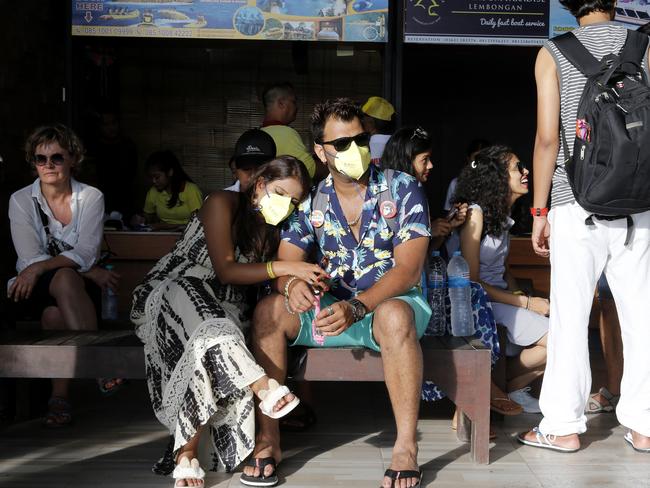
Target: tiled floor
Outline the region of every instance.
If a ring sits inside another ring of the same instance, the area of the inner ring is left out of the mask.
[[[56,431],[45,430],[37,420],[16,425],[0,432],[0,486],[64,488],[95,487],[127,488],[172,487],[171,479],[153,475],[149,469],[165,448],[167,439],[164,431],[152,415],[144,382],[137,381],[112,398],[102,399],[89,381],[76,385],[75,392],[84,401],[78,401],[74,426]],[[539,416],[525,415],[507,419],[495,426],[498,436],[491,449],[491,465],[478,467],[469,461],[468,445],[459,443],[449,427],[450,405],[441,401],[438,405],[424,405],[419,425],[420,441],[420,462],[424,472],[424,486],[449,487],[554,487],[650,487],[650,455],[635,453],[623,440],[623,430],[610,413],[597,416],[590,421],[590,430],[582,439],[584,449],[574,454],[562,454],[521,446],[513,438],[514,434],[537,423]],[[314,385],[314,402],[319,421],[313,429],[305,433],[284,435],[284,458],[280,468],[281,484],[288,487],[353,486],[357,488],[377,488],[383,470],[388,467],[395,432],[384,388],[382,384],[319,384]],[[206,487],[240,487],[238,474],[209,473]]]

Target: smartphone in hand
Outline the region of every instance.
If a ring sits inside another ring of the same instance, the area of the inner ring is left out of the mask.
[[[456,207],[454,206],[449,212],[446,217],[446,219],[449,223],[450,222],[455,218],[459,211],[458,207]]]

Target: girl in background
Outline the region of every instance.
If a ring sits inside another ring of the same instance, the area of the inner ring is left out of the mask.
[[[153,185],[148,192],[146,197],[143,211],[145,215],[138,215],[133,218],[132,225],[147,225],[153,229],[160,230],[176,228],[187,224],[192,213],[200,208],[203,200],[202,194],[199,188],[184,171],[174,153],[168,150],[153,152],[146,161],[146,168],[152,180]]]

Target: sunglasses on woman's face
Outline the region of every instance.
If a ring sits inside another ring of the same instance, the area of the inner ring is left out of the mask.
[[[53,164],[57,166],[63,165],[65,161],[65,155],[58,153],[54,153],[49,158],[46,155],[38,154],[34,156],[34,163],[38,166],[43,166],[47,164],[48,160]]]
[[[333,146],[336,150],[338,152],[346,151],[354,140],[357,146],[361,146],[368,147],[370,140],[370,134],[365,132],[361,133],[351,137],[343,137],[330,141],[323,141],[319,143],[322,145],[328,144]]]
[[[523,162],[519,161],[516,164],[518,170],[522,176],[527,168],[525,164]]]

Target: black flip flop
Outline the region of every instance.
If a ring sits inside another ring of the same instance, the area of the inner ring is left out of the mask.
[[[396,471],[391,469],[387,469],[384,474],[385,477],[389,477],[392,481],[391,482],[391,488],[395,487],[395,481],[399,479],[410,478],[417,478],[417,483],[410,488],[419,488],[421,485],[422,475],[421,471],[411,470],[406,470]]]
[[[248,486],[263,487],[268,487],[277,485],[279,480],[276,473],[277,469],[275,460],[273,457],[259,458],[255,458],[251,457],[247,462],[246,465],[252,467],[258,467],[260,471],[260,476],[252,476],[242,473],[240,477],[240,483]],[[272,465],[274,469],[272,474],[266,478],[264,475],[264,470],[267,465]]]

